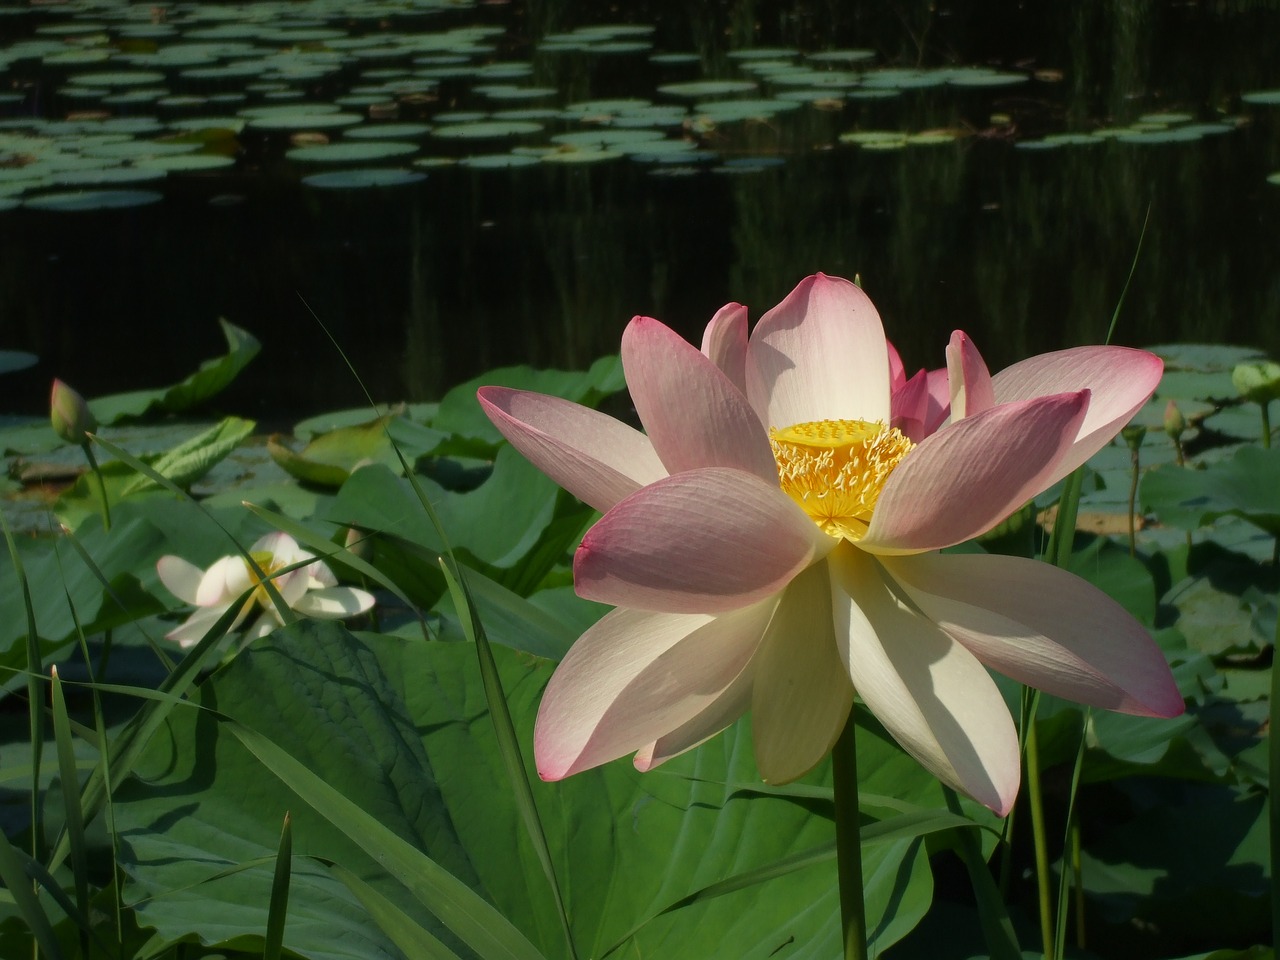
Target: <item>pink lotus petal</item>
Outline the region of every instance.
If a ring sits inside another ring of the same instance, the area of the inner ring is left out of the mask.
[[[636,770],[646,772],[674,757],[697,746],[718,734],[745,714],[751,705],[755,672],[753,659],[693,718],[639,750],[634,759]]]
[[[1108,346],[1085,346],[1035,356],[1017,363],[996,374],[992,381],[996,402],[1001,404],[1050,394],[1088,389],[1092,393],[1087,415],[1078,430],[1074,446],[1047,480],[1046,487],[1065,476],[1106,445],[1148,399],[1159,383],[1164,363],[1153,354],[1131,348]]]
[[[972,340],[961,331],[954,331],[946,351],[951,417],[953,422],[979,413],[994,405],[995,401],[991,377],[987,367]]]
[[[923,612],[989,666],[1021,682],[1065,699],[1126,713],[1167,718],[1183,713],[1184,705],[1163,654],[1144,628],[1118,603],[1082,579],[1046,563],[1008,556],[949,556],[930,554],[885,560],[883,565]]]
[[[751,473],[776,485],[777,469],[767,434],[745,397],[708,358],[668,327],[651,318],[635,317],[623,333],[621,353],[629,391],[653,447],[670,473],[706,467],[731,467]]]
[[[575,644],[555,672],[541,701],[535,732],[535,754],[539,775],[546,780],[557,780],[636,751],[700,714],[743,669],[756,649],[775,605],[772,600],[718,617],[660,614],[617,608],[595,624]]]
[[[165,638],[180,645],[184,650],[194,646],[205,636],[215,623],[227,611],[227,605],[214,607],[204,606],[199,607],[181,624],[166,634]],[[237,625],[244,616],[243,610],[236,620]]]
[[[886,340],[889,362],[889,371],[890,393],[896,393],[907,381],[905,367],[899,352],[891,341]]]
[[[317,590],[310,590],[291,606],[294,610],[306,616],[322,619],[338,619],[356,615],[371,609],[375,601],[373,596],[366,591],[357,588],[336,586]]]
[[[746,394],[745,372],[748,335],[748,312],[746,307],[737,303],[730,303],[719,309],[706,327],[700,351],[718,367],[740,392]]]
[[[1020,781],[1020,757],[1016,732],[1004,700],[982,664],[961,645],[894,595],[877,559],[845,543],[829,557],[836,637],[857,693],[900,745],[939,779],[1003,815],[1012,807]]]
[[[157,562],[157,572],[162,583],[174,596],[186,603],[198,605],[198,589],[205,572],[193,564],[175,555],[161,556]]]
[[[288,534],[278,531],[273,531],[259,538],[249,549],[249,553],[270,553],[282,563],[291,563],[298,559],[311,556],[302,552],[296,540]]]
[[[204,574],[197,589],[197,604],[201,606],[226,606],[247,590],[252,584],[244,559],[238,556],[228,556],[218,559]]]
[[[638,609],[672,613],[716,613],[744,607],[781,590],[795,575],[832,548],[836,541],[824,534],[784,492],[750,474],[726,468],[708,468],[677,474],[648,486],[612,508],[584,537],[574,559],[575,587],[583,598]]]
[[[827,755],[841,733],[853,702],[854,690],[842,661],[834,633],[829,575],[825,564],[816,564],[796,577],[786,588],[756,658],[752,716],[755,759],[762,778],[769,783],[787,783],[805,774]]]
[[[1087,392],[998,405],[937,432],[912,450],[887,480],[879,498],[866,537],[857,545],[874,553],[897,554],[939,549],[981,534],[1012,513],[1047,485],[1045,480],[1068,450],[1089,405]]]
[[[763,315],[749,339],[747,359],[747,385],[750,402],[767,426],[783,428],[799,423],[836,419],[889,422],[890,404],[888,353],[879,314],[864,293],[849,281],[818,274],[803,281],[777,306]]]
[[[480,388],[477,394],[480,404],[495,426],[528,460],[559,485],[598,511],[606,511],[620,500],[667,474],[647,437],[612,417],[562,399],[525,391],[490,386]]]

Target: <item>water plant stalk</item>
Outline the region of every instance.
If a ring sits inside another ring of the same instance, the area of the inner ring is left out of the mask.
[[[834,787],[837,857],[841,910],[842,938],[845,960],[867,960],[866,925],[863,886],[859,792],[856,751],[856,729],[855,712],[851,710],[843,730],[832,752]]]
[[[1280,700],[1280,665],[1276,661],[1276,650],[1280,648],[1280,611],[1278,611],[1273,643],[1269,708],[1269,731],[1268,742],[1269,782],[1276,783],[1280,773],[1280,736],[1275,735],[1277,721],[1280,717],[1277,705]],[[1272,802],[1269,806],[1269,851],[1272,876],[1280,865],[1280,803]],[[1272,924],[1272,945],[1280,944],[1280,884],[1271,883],[1270,888]]]
[[[1037,894],[1044,960],[1055,960],[1055,926],[1053,914],[1049,876],[1049,863],[1041,784],[1037,733],[1033,714],[1027,729],[1025,748],[1025,760],[1036,869]]]
[[[1264,401],[1259,404],[1261,412],[1261,420],[1262,424],[1261,433],[1261,446],[1264,448],[1270,448],[1271,444],[1271,427],[1269,413],[1269,401]]]
[[[111,528],[111,518],[106,483],[100,467],[89,442],[85,442],[81,445],[97,483],[102,515],[104,530],[109,532]]]

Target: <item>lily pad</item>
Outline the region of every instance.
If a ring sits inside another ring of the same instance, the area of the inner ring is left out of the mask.
[[[322,189],[340,190],[378,188],[391,188],[412,185],[425,179],[426,175],[402,169],[374,168],[359,168],[355,169],[316,174],[304,177],[302,181],[305,185]]]
[[[65,212],[86,212],[137,207],[156,203],[163,199],[163,195],[152,191],[132,190],[92,190],[43,194],[24,201],[24,206],[31,209]]]

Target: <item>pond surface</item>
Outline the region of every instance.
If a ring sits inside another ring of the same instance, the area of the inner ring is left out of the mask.
[[[0,412],[43,412],[53,375],[92,395],[169,383],[223,348],[219,316],[253,332],[264,350],[223,401],[239,414],[276,421],[362,402],[359,390],[316,318],[335,335],[379,401],[426,400],[496,364],[581,367],[616,346],[632,314],[656,315],[695,340],[716,307],[737,299],[757,317],[812,271],[861,277],[910,367],[939,365],[951,329],[967,329],[997,369],[1028,353],[1103,339],[1142,239],[1116,342],[1237,341],[1280,356],[1280,272],[1276,268],[1280,157],[1280,10],[1274,3],[1021,5],[1012,3],[651,3],[402,1],[131,4],[77,0],[0,9],[0,350],[30,350],[40,363],[0,377]]]

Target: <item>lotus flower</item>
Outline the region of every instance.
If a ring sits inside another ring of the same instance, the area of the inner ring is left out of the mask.
[[[265,587],[242,556],[224,556],[204,571],[180,557],[168,554],[158,560],[157,571],[164,586],[178,598],[198,607],[186,621],[167,634],[166,638],[188,648],[195,645],[240,596],[256,584],[256,588],[241,608],[232,625],[233,631],[257,608],[261,611],[246,633],[246,641],[263,636],[282,624],[281,618]],[[286,605],[299,614],[322,619],[337,619],[365,612],[374,605],[374,596],[361,589],[337,586],[336,578],[327,565],[301,549],[295,540],[287,534],[277,532],[266,535],[253,544],[249,552],[262,572],[270,578]],[[309,558],[314,562],[272,577],[277,571]]]
[[[747,334],[746,308],[730,303],[712,318],[699,351],[657,320],[637,316],[622,335],[622,359],[631,396],[647,435],[605,415],[557,398],[498,387],[481,387],[478,400],[500,431],[534,464],[604,516],[586,533],[574,559],[575,590],[583,597],[617,606],[579,639],[552,675],[534,729],[536,765],[543,779],[556,780],[631,753],[642,772],[706,740],[750,710],[757,767],[766,782],[786,782],[805,774],[831,750],[858,695],[903,748],[940,779],[1002,814],[1011,808],[1019,782],[1019,744],[1010,714],[986,667],[1070,700],[1140,715],[1174,716],[1184,709],[1168,665],[1148,633],[1122,607],[1086,582],[1043,562],[993,555],[943,555],[937,551],[983,533],[1103,447],[1152,393],[1163,369],[1157,356],[1120,347],[1085,347],[1037,356],[991,376],[970,338],[956,332],[947,350],[947,372],[906,378],[871,302],[855,284],[818,274],[805,280]]]

